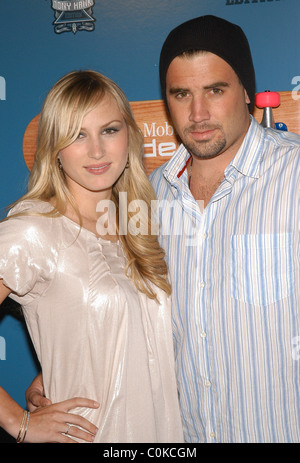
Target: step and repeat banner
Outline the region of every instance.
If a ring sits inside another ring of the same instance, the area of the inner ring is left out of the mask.
[[[240,25],[247,35],[252,50],[257,82],[257,92],[268,90],[280,92],[281,104],[274,111],[275,121],[287,124],[288,130],[300,133],[300,65],[299,28],[300,0],[184,0],[86,0],[82,1],[34,0],[1,1],[0,102],[0,201],[1,219],[6,215],[5,208],[24,193],[33,159],[39,115],[43,101],[50,87],[64,74],[75,69],[94,69],[113,79],[126,93],[138,123],[145,137],[144,152],[144,162],[147,173],[168,160],[175,152],[178,142],[172,123],[162,101],[159,87],[158,68],[160,49],[169,31],[177,25],[196,16],[214,14]],[[0,309],[0,383],[21,405],[25,407],[25,391],[39,369],[19,308],[6,300]],[[253,115],[260,121],[263,111],[256,108]]]

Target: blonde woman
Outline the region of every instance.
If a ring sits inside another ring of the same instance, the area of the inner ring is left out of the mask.
[[[127,99],[115,83],[95,71],[74,71],[61,78],[49,92],[42,109],[35,160],[30,177],[28,193],[14,205],[7,218],[0,226],[0,303],[9,295],[20,303],[41,365],[45,395],[53,405],[38,409],[30,414],[15,403],[4,390],[0,388],[0,425],[20,441],[29,442],[182,442],[182,433],[175,377],[169,299],[170,289],[163,252],[151,230],[151,204],[154,194],[142,166],[142,135],[135,122]],[[144,213],[136,223],[134,219],[139,203]]]

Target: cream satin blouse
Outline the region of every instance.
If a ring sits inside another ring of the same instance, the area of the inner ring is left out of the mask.
[[[171,323],[170,302],[164,292],[158,290],[159,304],[138,291],[132,282],[125,274],[126,260],[121,244],[102,239],[63,216],[58,218],[49,218],[37,215],[14,217],[0,224],[0,278],[13,292],[10,296],[22,305],[27,325],[41,365],[46,396],[54,402],[80,396],[97,400],[100,404],[99,410],[77,409],[75,411],[93,422],[99,429],[94,442],[152,443],[165,442],[183,442],[175,376]],[[26,201],[18,205],[13,212],[44,212],[52,209],[49,203],[38,201]]]

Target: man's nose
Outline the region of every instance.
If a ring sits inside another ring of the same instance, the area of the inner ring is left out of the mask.
[[[204,97],[198,96],[194,96],[191,102],[189,120],[192,122],[198,122],[198,123],[203,121],[209,119],[210,116],[207,102],[206,102]]]

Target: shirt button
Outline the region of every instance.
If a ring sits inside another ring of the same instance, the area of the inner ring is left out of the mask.
[[[211,438],[215,438],[215,433],[213,432],[211,432],[210,435]]]
[[[200,283],[200,287],[203,288],[204,288],[205,284],[203,281]]]
[[[206,387],[209,388],[211,387],[211,382],[210,381],[206,381],[205,384]]]
[[[200,336],[203,338],[207,337],[206,336],[206,334],[203,330],[203,332],[201,332]]]

